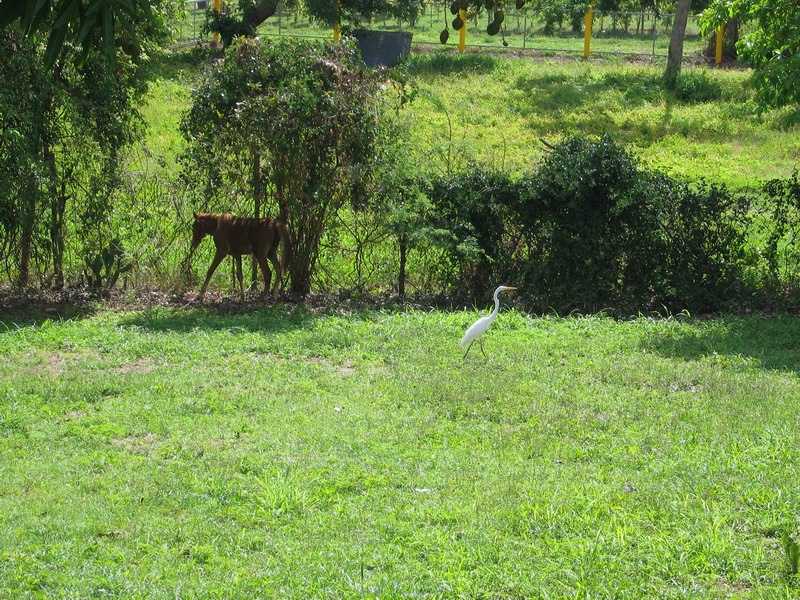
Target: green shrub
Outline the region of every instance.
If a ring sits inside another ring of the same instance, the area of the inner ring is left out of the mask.
[[[458,267],[450,271],[450,280],[441,283],[454,294],[461,296],[468,295],[474,300],[485,297],[498,283],[515,275],[513,247],[507,243],[513,226],[510,210],[519,197],[519,189],[508,175],[478,166],[474,166],[464,173],[443,176],[431,182],[428,194],[432,204],[432,215],[438,234],[432,242],[444,250],[446,259],[451,261]]]
[[[661,303],[675,312],[687,308],[695,312],[715,311],[729,307],[743,296],[742,274],[745,260],[745,241],[749,223],[749,207],[745,198],[733,194],[723,186],[702,183],[695,185],[670,180],[658,202],[661,211],[660,225],[666,251],[660,271],[663,279],[658,286]]]
[[[791,177],[784,180],[776,179],[768,181],[763,187],[766,219],[764,219],[768,230],[762,252],[765,270],[766,291],[772,295],[776,293],[778,288],[789,283],[798,283],[798,265],[800,265],[800,247],[797,241],[800,234],[800,181],[797,170]]]
[[[545,158],[540,168],[529,176],[526,191],[517,204],[517,215],[528,246],[528,264],[520,275],[531,299],[542,307],[575,308],[597,310],[617,304],[632,295],[626,303],[640,303],[648,284],[648,278],[662,252],[652,199],[641,191],[645,183],[634,159],[624,148],[606,136],[598,140],[570,137]]]
[[[705,311],[720,309],[740,292],[747,208],[724,188],[702,184],[693,186],[639,168],[633,156],[607,136],[598,140],[570,137],[553,151],[527,181],[527,191],[520,196],[516,215],[527,246],[527,263],[512,279],[520,283],[533,306],[542,309],[595,311],[610,307],[629,311],[659,309]]]

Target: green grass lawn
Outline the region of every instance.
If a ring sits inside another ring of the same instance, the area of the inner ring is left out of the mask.
[[[457,343],[477,311],[315,313],[302,307],[283,306],[224,316],[210,309],[157,309],[96,314],[65,321],[18,321],[0,329],[0,597],[331,597],[747,597],[790,598],[800,593],[780,538],[800,534],[800,321],[786,316],[698,321],[680,319],[536,318],[505,310],[485,338],[486,359],[475,348],[464,361]]]
[[[414,56],[408,65],[420,92],[409,112],[413,140],[424,156],[422,163],[444,171],[458,171],[472,162],[481,162],[509,172],[525,172],[547,150],[538,140],[539,136],[554,144],[568,134],[595,136],[607,133],[630,147],[646,166],[683,179],[704,179],[736,187],[753,186],[768,179],[789,176],[800,164],[800,138],[797,125],[791,126],[792,111],[782,110],[759,112],[754,102],[747,70],[723,70],[685,65],[683,74],[716,89],[717,99],[704,101],[683,100],[666,93],[661,82],[664,66],[656,64],[631,64],[618,58],[571,59],[560,57],[529,57],[513,58],[474,52],[461,56],[447,50]]]
[[[790,109],[759,112],[748,84],[750,71],[686,66],[683,72],[693,79],[704,79],[717,89],[717,100],[687,102],[665,92],[662,85],[663,65],[646,63],[631,64],[614,56],[587,60],[558,56],[548,57],[501,55],[473,49],[462,56],[450,49],[413,53],[407,67],[419,92],[404,115],[419,168],[434,173],[457,172],[479,162],[510,173],[529,171],[546,150],[539,137],[555,144],[568,134],[598,136],[607,133],[629,146],[645,165],[683,179],[700,179],[740,187],[757,185],[767,179],[787,177],[800,165],[800,137]],[[161,171],[175,178],[178,168],[176,157],[184,147],[178,126],[191,101],[189,90],[196,83],[205,64],[179,52],[164,63],[141,110],[148,126],[146,141],[131,154],[131,170]]]

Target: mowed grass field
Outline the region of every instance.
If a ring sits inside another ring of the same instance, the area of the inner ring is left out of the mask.
[[[786,550],[800,533],[800,321],[786,317],[721,318],[712,320],[531,317],[506,308],[485,338],[486,358],[475,347],[465,360],[457,344],[464,330],[482,311],[321,312],[289,305],[229,315],[203,308],[103,312],[69,320],[5,321],[0,336],[0,597],[247,598],[373,598],[716,597],[795,598],[800,591]]]

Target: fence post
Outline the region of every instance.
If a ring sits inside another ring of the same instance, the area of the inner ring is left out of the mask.
[[[719,65],[723,59],[724,28],[724,24],[723,26],[718,27],[716,33],[715,64]]]
[[[592,30],[593,11],[590,5],[586,12],[585,21],[584,53],[583,54],[584,58],[588,58],[590,55],[590,49]]]
[[[464,52],[466,48],[466,39],[467,19],[465,10],[461,9],[459,12],[459,15],[462,22],[462,26],[459,32],[459,43],[458,47],[460,52]]]
[[[219,14],[221,10],[221,0],[214,0],[214,11]],[[215,46],[219,45],[220,39],[220,35],[218,31],[215,31],[213,37],[213,42]]]
[[[523,49],[526,49],[527,31],[527,9],[524,13],[523,37]]]

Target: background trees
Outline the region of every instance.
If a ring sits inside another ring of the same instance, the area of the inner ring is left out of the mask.
[[[145,88],[144,59],[168,38],[167,15],[151,9],[156,3],[145,0],[134,2],[98,0],[86,8],[79,0],[61,2],[3,3],[0,36],[0,182],[0,211],[7,269],[15,273],[18,284],[27,285],[34,264],[56,288],[64,285],[65,238],[69,229],[80,234],[83,247],[80,252],[90,263],[100,250],[108,249],[112,235],[104,226],[112,209],[110,198],[120,169],[120,151],[141,132],[136,103]]]
[[[46,66],[52,67],[66,44],[78,50],[81,61],[85,61],[92,52],[102,51],[109,63],[115,62],[117,53],[121,48],[129,57],[137,58],[165,33],[169,22],[182,7],[177,0],[93,0],[90,4],[80,0],[41,0],[34,2],[19,2],[15,0],[0,0],[0,28],[16,25],[23,36],[38,34],[46,48],[43,57]]]

